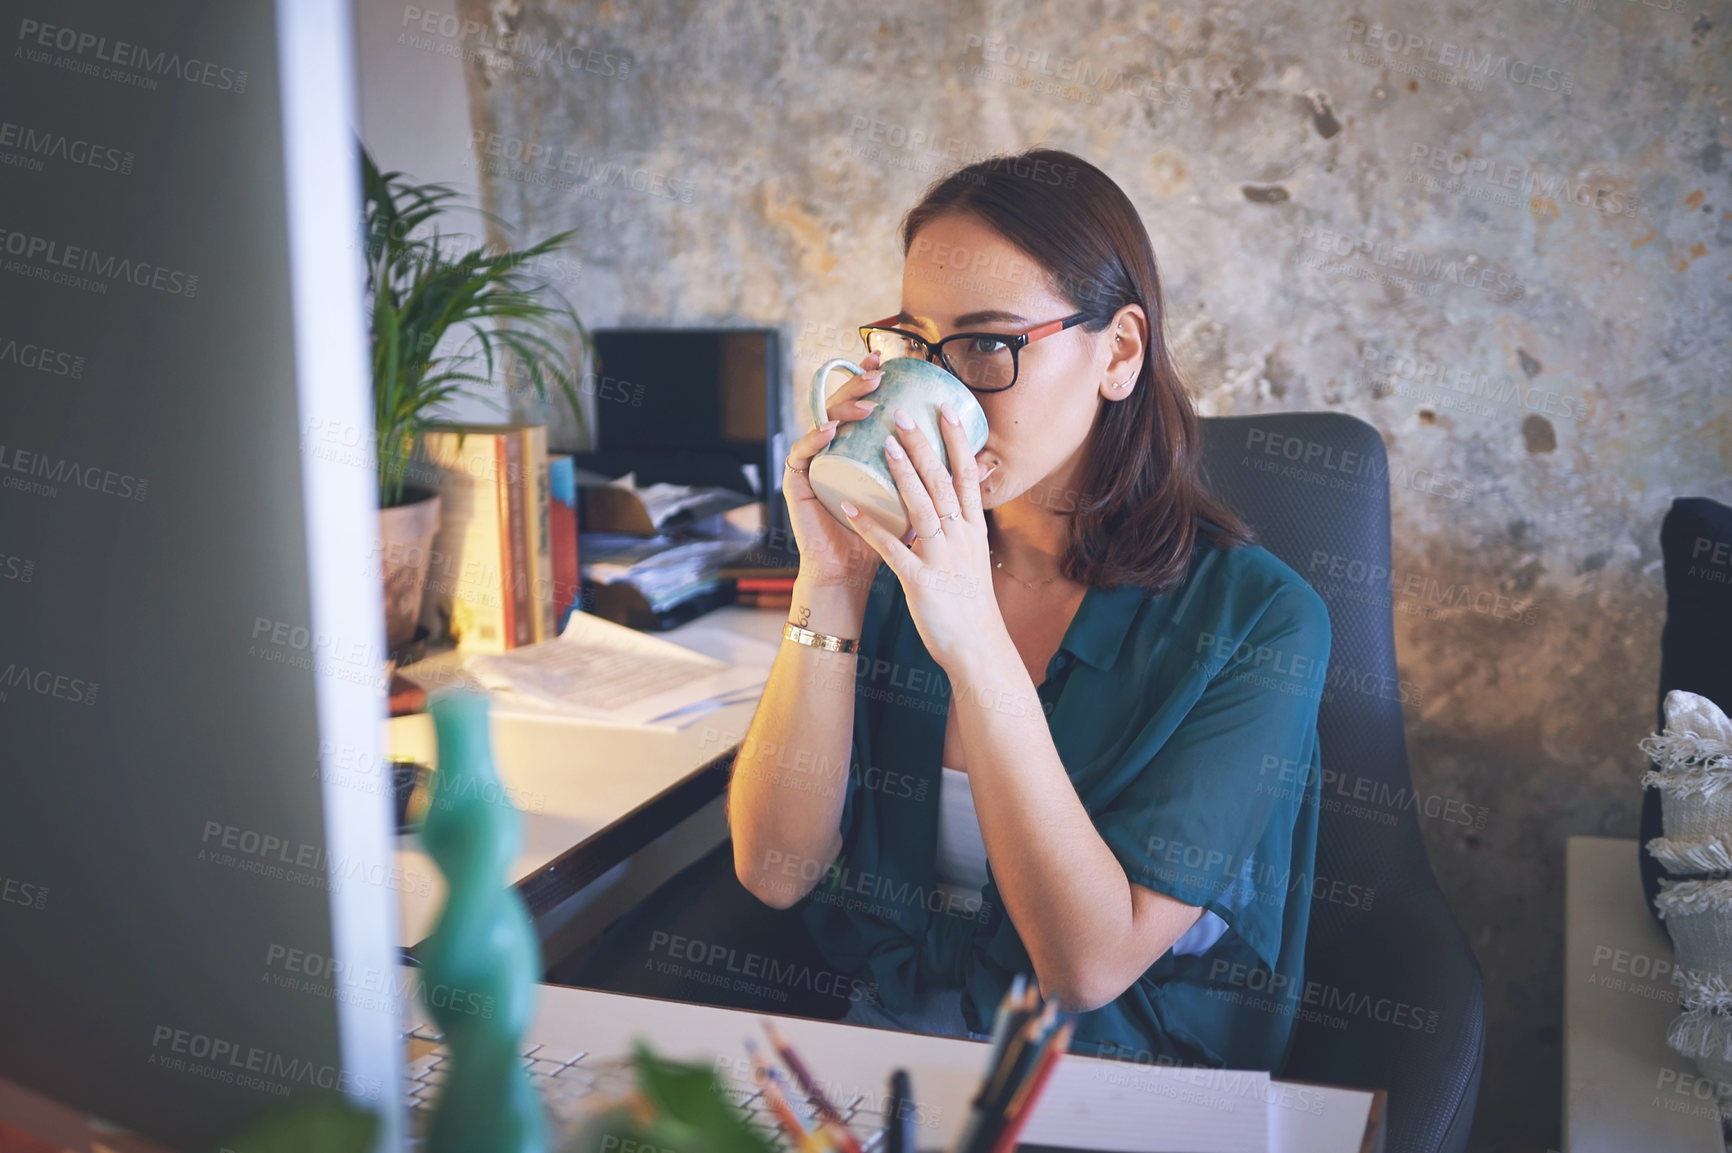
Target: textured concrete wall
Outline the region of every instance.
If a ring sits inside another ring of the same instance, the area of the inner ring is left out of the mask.
[[[1657,527],[1673,496],[1703,493],[1731,503],[1732,188],[1728,180],[1728,4],[1676,0],[1224,7],[1196,4],[676,3],[467,3],[458,13],[489,31],[419,30],[424,51],[474,50],[467,67],[491,207],[532,234],[578,227],[577,260],[554,277],[590,323],[784,325],[794,350],[791,387],[826,357],[858,352],[851,327],[898,305],[901,261],[894,228],[929,180],[956,162],[1045,142],[1101,165],[1142,209],[1166,277],[1172,335],[1206,414],[1335,409],[1363,417],[1382,431],[1392,458],[1397,630],[1414,774],[1420,793],[1485,808],[1484,828],[1422,820],[1433,863],[1486,971],[1491,1035],[1475,1145],[1533,1151],[1558,1143],[1563,839],[1573,833],[1636,835],[1640,738],[1652,727],[1663,606]]]

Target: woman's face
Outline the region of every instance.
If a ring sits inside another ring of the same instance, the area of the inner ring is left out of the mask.
[[[1142,358],[1141,309],[1129,304],[1102,332],[1089,333],[1080,324],[1026,345],[1019,351],[1020,367],[1014,386],[1004,391],[974,394],[988,419],[989,437],[976,458],[982,473],[993,470],[982,484],[982,506],[991,509],[1025,494],[1054,510],[1076,507],[1068,484],[1102,400],[1121,400],[1135,389],[1110,386],[1135,375]],[[1051,289],[1040,269],[1020,250],[972,214],[950,213],[932,220],[916,234],[905,258],[900,325],[932,341],[961,331],[1017,334],[1081,310]]]

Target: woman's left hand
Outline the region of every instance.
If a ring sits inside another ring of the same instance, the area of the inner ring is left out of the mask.
[[[950,462],[958,469],[953,477],[926,436],[897,412],[898,433],[885,441],[886,459],[913,527],[906,543],[847,503],[843,504],[850,524],[892,569],[904,588],[910,614],[931,656],[954,677],[969,653],[979,653],[1008,636],[992,587],[986,523],[981,506],[979,466],[950,404],[940,405],[940,427]]]

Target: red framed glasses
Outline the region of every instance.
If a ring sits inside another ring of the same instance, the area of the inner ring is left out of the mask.
[[[1019,374],[1020,351],[1029,344],[1072,327],[1092,314],[1086,311],[1038,325],[1020,334],[977,332],[956,333],[933,342],[896,326],[901,317],[893,316],[859,327],[860,334],[870,353],[876,353],[881,361],[908,356],[917,356],[939,365],[954,375],[973,391],[984,393],[1003,391],[1015,383]]]

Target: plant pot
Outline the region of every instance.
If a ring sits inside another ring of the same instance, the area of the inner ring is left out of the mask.
[[[380,510],[380,534],[379,547],[383,576],[387,647],[392,653],[402,650],[416,638],[429,566],[431,546],[439,527],[440,499],[437,494],[423,490],[405,489],[405,503]]]

